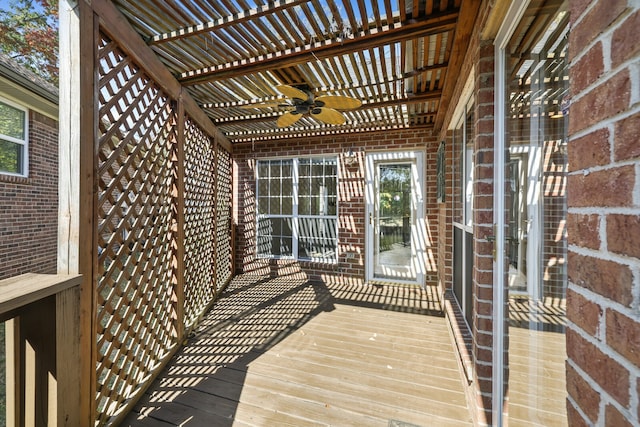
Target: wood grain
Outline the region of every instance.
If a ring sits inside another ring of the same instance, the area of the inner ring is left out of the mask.
[[[189,425],[349,425],[388,426],[391,419],[419,425],[459,426],[471,424],[462,382],[445,319],[434,310],[426,314],[422,307],[438,306],[435,295],[417,288],[384,286],[343,287],[309,283],[302,279],[240,276],[234,280],[223,293],[186,347],[182,349],[124,422],[128,426],[143,426],[156,421],[161,425],[178,425],[188,420]]]

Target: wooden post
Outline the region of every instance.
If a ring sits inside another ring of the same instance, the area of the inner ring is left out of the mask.
[[[70,334],[77,334],[81,350],[79,354],[60,354],[68,359],[61,361],[60,368],[65,369],[73,365],[78,374],[78,386],[58,391],[65,394],[62,400],[63,409],[59,413],[58,425],[94,425],[96,401],[95,366],[96,355],[95,300],[97,255],[95,218],[96,180],[96,151],[95,122],[97,101],[95,79],[97,24],[90,4],[83,0],[61,0],[59,6],[60,32],[60,69],[59,174],[58,274],[83,274],[83,279],[80,290],[80,306],[77,311],[69,308],[64,316],[77,316],[76,329],[64,332]],[[58,303],[66,307],[71,303],[69,298],[63,297]]]
[[[185,111],[182,96],[177,100],[176,117],[177,121],[176,134],[176,157],[177,165],[176,192],[175,197],[177,221],[177,231],[176,236],[177,242],[176,265],[176,289],[175,289],[177,300],[176,312],[177,316],[177,341],[179,345],[183,342],[185,333],[185,240],[185,217],[184,213],[185,209]]]
[[[219,147],[217,138],[215,135],[212,137],[213,141],[212,147],[214,159],[212,167],[213,169],[213,186],[214,192],[213,219],[212,235],[213,245],[213,259],[210,260],[213,266],[212,277],[213,281],[211,285],[213,289],[213,299],[215,300],[218,295],[218,285],[217,281],[219,268],[218,267],[219,260],[218,251],[218,212],[220,208],[219,203],[218,205],[219,183],[218,163]]]

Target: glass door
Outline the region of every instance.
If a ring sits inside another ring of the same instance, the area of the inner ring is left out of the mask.
[[[496,40],[496,118],[495,212],[505,213],[496,215],[496,256],[494,266],[495,333],[494,360],[494,425],[525,425],[567,425],[565,370],[566,253],[566,184],[568,168],[566,151],[568,87],[568,47],[569,17],[566,0],[530,1],[513,3]]]
[[[421,174],[418,167],[420,153],[377,153],[367,156],[367,171],[369,176],[367,180],[367,280],[379,282],[408,283],[424,284],[424,233],[418,232],[424,225],[421,189]]]

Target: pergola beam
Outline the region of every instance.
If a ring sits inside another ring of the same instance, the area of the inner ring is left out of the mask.
[[[279,140],[285,138],[299,138],[338,135],[370,133],[387,132],[391,130],[395,130],[412,129],[410,130],[422,129],[428,131],[433,131],[434,127],[432,124],[425,124],[415,125],[398,123],[385,125],[371,122],[358,126],[327,127],[322,129],[312,126],[298,127],[291,129],[277,129],[265,130],[258,132],[248,132],[245,134],[235,133],[231,133],[230,137],[234,144],[240,144],[250,142],[256,142],[272,140]]]
[[[324,40],[273,53],[184,72],[178,76],[178,80],[182,85],[186,86],[221,80],[300,64],[307,62],[312,58],[316,60],[339,56],[379,46],[421,37],[425,37],[453,30],[457,23],[458,12],[449,12],[423,19],[394,24],[359,32],[353,38],[341,40]]]

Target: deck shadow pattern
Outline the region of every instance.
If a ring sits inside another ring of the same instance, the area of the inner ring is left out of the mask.
[[[377,335],[356,325],[347,339],[356,341],[361,334],[364,348],[344,341],[344,325],[353,321],[343,316],[372,317],[363,328],[379,327],[387,321],[380,316],[381,324],[374,324],[380,313],[387,313],[390,326],[400,318],[411,318],[428,329],[431,321],[442,322],[441,328],[447,331],[435,290],[403,286],[367,285],[331,285],[310,282],[301,274],[278,277],[240,276],[233,280],[181,349],[122,424],[129,426],[142,426],[321,425],[389,425],[390,421],[412,423],[423,420],[430,425],[417,408],[424,405],[419,397],[407,412],[411,415],[405,421],[403,410],[394,402],[387,417],[383,404],[373,404],[374,409],[367,409],[369,403],[358,390],[362,387],[386,387],[387,373],[366,372],[372,360],[390,370],[393,363],[375,354],[374,342]],[[444,372],[451,380],[455,402],[445,402],[445,412],[459,413],[461,420],[468,421],[468,413],[450,341],[439,357],[452,363]],[[407,372],[397,385],[388,385],[392,401],[410,401],[415,394],[427,390],[438,394],[442,386],[436,378],[431,386],[413,385],[415,373]],[[405,344],[393,337],[388,346],[396,347],[410,359],[420,359],[414,343]],[[326,386],[329,369],[351,386],[342,387]],[[269,371],[270,379],[260,374],[249,377],[252,366],[257,371],[261,366]],[[442,425],[460,425],[458,421],[450,423],[446,413],[433,416],[442,418]],[[334,397],[346,404],[341,408],[328,404]],[[323,345],[328,349],[326,354],[308,353]],[[333,369],[329,366],[336,360],[347,364]],[[309,324],[322,319],[329,323],[315,327]],[[338,355],[336,351],[346,351],[348,356]],[[274,399],[280,402],[273,408]]]

